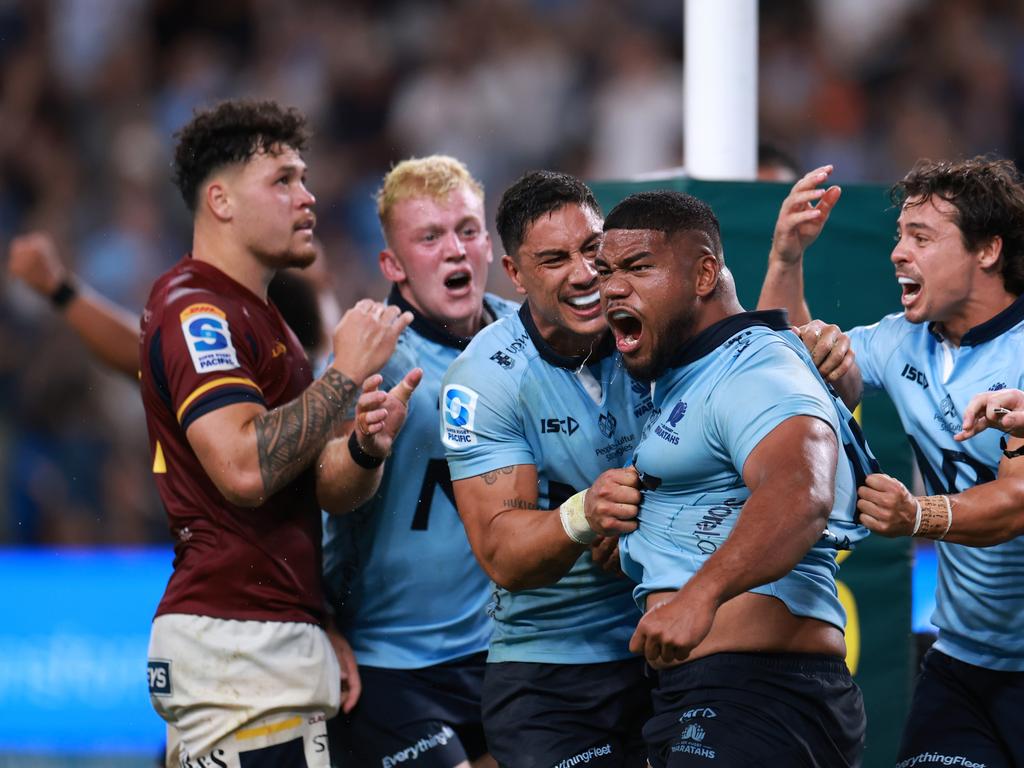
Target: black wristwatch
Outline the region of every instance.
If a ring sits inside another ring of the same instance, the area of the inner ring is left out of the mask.
[[[1024,456],[1024,445],[1014,450],[1007,450],[1007,438],[1005,435],[1000,438],[1000,447],[1005,457],[1010,458],[1015,458]]]
[[[65,277],[54,291],[49,297],[51,303],[57,310],[63,310],[77,294],[77,290],[73,282]]]
[[[386,457],[379,457],[373,456],[365,452],[359,444],[354,428],[348,441],[348,446],[351,457],[356,464],[366,469],[373,469],[379,467],[384,461]]]

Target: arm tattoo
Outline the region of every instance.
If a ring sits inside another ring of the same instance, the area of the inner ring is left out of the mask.
[[[510,475],[513,471],[513,467],[509,466],[485,473],[481,476],[487,485],[493,485],[497,480],[498,474]]]
[[[278,491],[300,474],[321,451],[335,428],[358,397],[359,391],[357,384],[334,368],[328,368],[324,375],[312,384],[296,399],[262,415],[254,421],[260,470],[263,482],[265,498]]]
[[[535,510],[540,508],[537,503],[530,502],[520,498],[511,498],[503,500],[502,507],[509,509],[520,509]]]

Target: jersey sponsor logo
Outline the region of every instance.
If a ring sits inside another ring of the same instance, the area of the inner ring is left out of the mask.
[[[203,303],[190,305],[180,313],[181,328],[196,372],[201,374],[213,371],[231,370],[239,367],[236,350],[233,345],[226,315],[222,310],[212,304]]]
[[[521,352],[526,349],[528,335],[525,333],[515,339],[501,350],[496,351],[488,358],[505,369],[512,369],[515,365],[515,361],[511,356]]]
[[[563,419],[555,418],[540,418],[540,430],[542,434],[563,434],[572,435],[579,429],[579,422],[570,415]]]
[[[950,395],[947,395],[939,404],[939,408],[935,412],[933,416],[934,421],[939,425],[939,429],[950,434],[956,434],[961,431],[962,425],[962,421],[954,404]]]
[[[930,387],[925,374],[925,373],[919,370],[907,363],[901,372],[901,376],[915,382],[926,390]]]
[[[474,391],[466,387],[457,385],[447,385],[442,393],[444,434],[443,442],[450,447],[458,448],[477,443],[473,431],[478,394]]]
[[[988,388],[988,391],[999,391],[1007,388],[1006,382],[996,382]]]
[[[708,707],[698,707],[685,711],[679,719],[679,722],[699,718],[713,718],[717,717],[716,711]]]
[[[583,766],[600,757],[612,755],[613,749],[610,743],[603,744],[592,747],[583,752],[564,759],[555,765],[554,768],[574,768],[577,766]]]
[[[752,330],[746,330],[727,340],[724,345],[725,348],[734,347],[732,358],[737,359],[752,343]]]
[[[635,444],[635,434],[631,433],[619,437],[612,442],[595,450],[595,455],[605,460],[618,461],[624,456],[632,452]]]
[[[151,696],[170,696],[172,693],[171,680],[171,662],[168,660],[156,659],[149,659],[147,667],[148,683],[148,688]]]
[[[611,439],[615,432],[617,425],[617,421],[614,415],[609,411],[608,413],[599,415],[598,423],[600,431],[606,438]]]
[[[489,359],[495,362],[505,369],[512,369],[515,365],[515,361],[503,351],[498,351],[491,355]]]

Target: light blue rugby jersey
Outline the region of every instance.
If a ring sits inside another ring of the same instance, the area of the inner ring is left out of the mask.
[[[591,485],[604,470],[625,466],[632,453],[651,405],[649,387],[629,378],[608,334],[588,360],[561,356],[542,340],[525,303],[520,312],[484,329],[450,368],[444,380],[441,429],[453,481],[514,465],[531,464],[538,468],[538,504],[552,513],[569,496]],[[572,664],[596,663],[629,658],[628,642],[640,616],[631,598],[632,584],[624,578],[610,575],[594,565],[588,549],[561,580],[548,587],[511,592],[496,586],[492,611],[496,622],[488,660]]]
[[[788,575],[750,591],[780,598],[794,615],[819,619],[844,629],[846,617],[835,586],[837,549],[851,549],[868,531],[854,522],[857,480],[877,467],[850,412],[821,379],[799,339],[791,332],[783,310],[740,313],[717,323],[697,335],[680,353],[654,386],[654,410],[633,460],[645,487],[638,529],[620,540],[620,553],[625,570],[639,583],[634,594],[640,605],[651,592],[680,589],[727,539],[750,493],[742,480],[742,468],[749,454],[767,434],[789,417],[808,414],[831,425],[844,447],[837,462],[834,506],[822,537]],[[781,521],[786,516],[788,499],[778,499],[777,513]]]
[[[491,582],[476,561],[455,507],[444,450],[437,435],[440,383],[448,366],[466,346],[469,340],[453,336],[420,315],[393,289],[388,301],[414,313],[414,322],[401,336],[395,351],[382,372],[384,390],[393,387],[412,367],[424,368],[423,379],[411,397],[407,418],[386,464],[379,490],[369,502],[347,516],[324,515],[324,562],[325,585],[340,625],[362,665],[399,669],[432,666],[486,650],[493,625],[486,612]],[[513,313],[518,305],[488,294],[484,306],[493,318]]]
[[[890,315],[874,325],[852,329],[849,333],[866,388],[885,390],[894,404],[914,451],[928,494],[952,494],[995,479],[1002,456],[999,446],[1000,433],[992,429],[960,444],[952,438],[961,429],[963,410],[974,394],[1006,388],[1024,388],[1024,296],[1007,309],[963,335],[959,348],[942,339],[932,326],[907,322],[902,313]],[[937,541],[938,581],[933,621],[940,629],[935,648],[964,662],[996,670],[1024,671],[1024,536],[996,546],[981,548]]]

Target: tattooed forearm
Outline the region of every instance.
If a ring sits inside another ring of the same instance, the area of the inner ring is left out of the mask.
[[[513,473],[513,467],[509,466],[485,473],[481,476],[487,485],[492,485],[498,480],[498,474],[508,475]]]
[[[524,509],[535,510],[540,508],[537,504],[520,498],[513,498],[509,499],[505,499],[502,503],[502,507],[510,509]]]
[[[256,434],[260,472],[262,477],[265,498],[280,490],[302,472],[320,452],[335,428],[358,397],[360,388],[357,384],[334,368],[328,368],[324,375],[304,391],[302,395],[291,402],[266,413],[257,418],[254,423]]]

